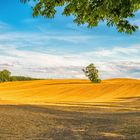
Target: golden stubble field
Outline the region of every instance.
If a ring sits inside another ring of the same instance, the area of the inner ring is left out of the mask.
[[[117,79],[105,80],[100,84],[93,84],[86,80],[80,80],[77,79],[73,80],[43,80],[20,82],[15,82],[1,83],[0,86],[0,139],[5,140],[139,140],[140,136],[140,80],[130,79]]]
[[[39,80],[33,81],[17,82],[13,82],[1,83],[0,86],[0,103],[11,104],[11,103],[20,104],[38,104],[59,103],[90,103],[104,102],[121,101],[127,101],[126,98],[130,98],[139,97],[140,95],[140,80],[126,79],[114,79],[110,80],[105,80],[100,84],[93,84],[89,81],[85,80]]]

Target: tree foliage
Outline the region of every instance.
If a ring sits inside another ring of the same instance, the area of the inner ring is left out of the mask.
[[[99,79],[98,71],[94,65],[95,64],[90,64],[84,69],[83,70],[83,71],[87,77],[88,77],[91,82],[96,83],[100,83],[101,81],[101,79]]]
[[[7,70],[2,70],[4,71],[0,71],[0,82],[3,82],[10,81],[10,78],[11,72]]]
[[[35,78],[28,77],[22,76],[11,76],[10,79],[10,81],[24,81],[35,80]]]
[[[97,26],[100,21],[105,21],[109,27],[111,26],[115,26],[119,32],[124,32],[130,34],[134,32],[138,27],[134,25],[131,24],[128,20],[128,18],[131,18],[135,16],[135,12],[139,10],[140,8],[140,0],[19,0],[24,3],[31,1],[35,1],[35,5],[33,8],[33,16],[37,16],[41,15],[48,18],[53,18],[55,15],[56,11],[56,7],[61,6],[63,6],[64,9],[62,14],[68,16],[73,15],[74,17],[74,22],[78,24],[79,25],[83,24],[87,24],[88,27],[93,27]]]
[[[20,76],[11,76],[11,72],[5,69],[5,70],[0,71],[0,82],[4,82],[13,81],[25,81],[32,80],[36,80],[35,78]]]

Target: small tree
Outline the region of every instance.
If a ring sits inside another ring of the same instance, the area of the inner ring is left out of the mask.
[[[83,71],[87,77],[88,77],[91,82],[96,83],[100,83],[101,81],[101,80],[98,75],[98,71],[94,65],[95,64],[90,64],[84,69],[83,70]]]
[[[5,69],[6,70],[0,71],[0,82],[3,82],[10,81],[10,78],[11,72]]]

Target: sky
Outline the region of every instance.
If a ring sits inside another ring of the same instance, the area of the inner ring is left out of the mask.
[[[118,78],[120,77],[125,78],[140,78],[140,29],[136,32],[131,35],[129,35],[122,33],[118,33],[116,29],[107,27],[104,23],[100,23],[98,27],[92,29],[88,29],[85,25],[79,26],[73,23],[73,17],[66,17],[61,15],[63,8],[58,8],[54,19],[47,19],[42,17],[32,18],[32,11],[31,7],[32,3],[25,4],[21,4],[18,0],[0,0],[0,70],[7,69],[11,71],[13,75],[19,75],[30,76],[40,78],[85,78],[84,74],[81,69],[87,66],[88,64],[93,63],[99,70],[101,79]],[[140,12],[136,12],[136,17],[130,20],[133,23],[140,27]]]

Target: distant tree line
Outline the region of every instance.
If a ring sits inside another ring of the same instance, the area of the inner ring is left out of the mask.
[[[5,69],[5,70],[0,71],[0,82],[4,82],[13,81],[25,81],[32,80],[36,80],[38,79],[29,77],[21,76],[11,76],[11,72]]]
[[[42,80],[40,79],[34,78],[22,76],[11,76],[11,72],[5,69],[1,71],[0,72],[0,82],[16,81],[22,81],[37,80]],[[99,77],[98,71],[96,67],[95,68],[94,64],[89,64],[88,66],[83,69],[82,69],[85,74],[91,82],[96,83],[100,83],[101,81],[101,79]]]

